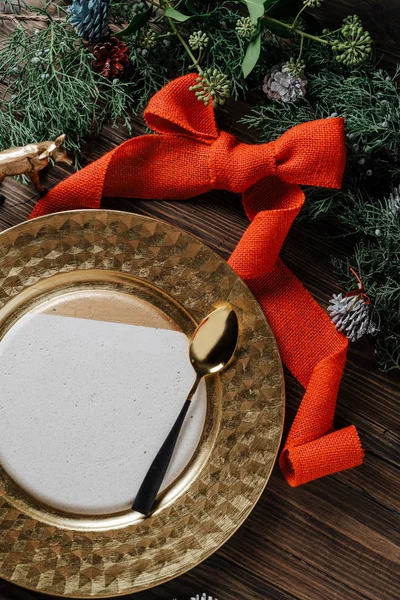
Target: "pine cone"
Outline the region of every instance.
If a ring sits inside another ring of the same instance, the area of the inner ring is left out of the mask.
[[[379,329],[371,320],[370,307],[362,298],[351,296],[347,297],[340,294],[333,294],[327,309],[332,321],[335,325],[337,330],[341,332],[352,342],[356,341],[366,334],[375,334]]]
[[[272,69],[270,73],[265,76],[264,81],[263,90],[271,100],[279,100],[285,103],[293,102],[294,103],[298,101],[306,95],[306,91],[307,81],[302,76],[290,72],[290,67],[287,65],[279,66],[277,65]]]
[[[110,18],[110,11],[109,0],[73,0],[73,4],[67,9],[71,16],[68,19],[72,26],[75,27],[79,36],[90,43],[100,42],[108,34],[108,26]]]
[[[93,50],[94,59],[92,65],[95,71],[102,74],[105,77],[111,79],[121,76],[129,62],[129,50],[126,44],[122,41],[115,37],[110,37],[109,41],[97,44]]]

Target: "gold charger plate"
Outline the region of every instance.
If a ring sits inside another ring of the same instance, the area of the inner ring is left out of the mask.
[[[169,580],[194,567],[219,548],[245,520],[265,487],[273,467],[281,439],[284,414],[284,384],[281,364],[276,343],[261,308],[247,287],[222,259],[197,239],[181,230],[154,219],[118,211],[93,210],[59,213],[23,223],[0,234],[0,340],[21,316],[44,306],[69,306],[65,299],[77,294],[82,299],[93,293],[123,299],[126,305],[150,311],[156,323],[160,319],[190,336],[201,319],[223,301],[231,302],[239,315],[240,339],[236,358],[225,372],[208,380],[206,421],[198,447],[183,473],[158,497],[155,509],[149,518],[143,519],[131,511],[108,515],[88,516],[60,511],[40,503],[15,484],[0,466],[0,578],[39,592],[71,597],[108,597],[141,591]],[[98,318],[96,308],[88,318]]]

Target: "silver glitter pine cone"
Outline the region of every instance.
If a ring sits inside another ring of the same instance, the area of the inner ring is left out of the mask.
[[[290,66],[285,64],[284,66],[279,65],[275,66],[265,77],[264,80],[263,91],[265,92],[269,99],[279,101],[286,103],[296,103],[306,95],[307,80],[301,75],[291,72]]]
[[[341,294],[334,294],[330,300],[327,310],[333,323],[338,331],[342,332],[351,342],[355,342],[363,336],[367,334],[376,334],[379,328],[371,321],[371,310],[369,305],[360,297],[349,296],[349,298]]]

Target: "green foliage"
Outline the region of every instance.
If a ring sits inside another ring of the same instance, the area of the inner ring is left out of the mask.
[[[126,26],[126,23],[130,23],[130,22],[135,15],[146,10],[147,6],[145,2],[130,2],[128,5],[127,2],[123,0],[111,0],[110,5],[110,19],[111,23],[121,26]]]
[[[144,108],[152,95],[173,77],[185,73],[193,67],[192,62],[179,40],[168,30],[163,30],[157,38],[157,43],[154,48],[144,50],[139,47],[139,42],[136,35],[130,36],[124,39],[130,48],[132,62],[134,66],[134,74],[130,90],[133,109],[138,112]],[[241,68],[244,55],[246,42],[238,38],[235,27],[239,15],[223,3],[209,11],[211,16],[207,19],[207,36],[209,40],[207,47],[201,49],[203,71],[220,69],[220,65],[224,65],[224,71],[229,74],[231,85],[231,94],[235,99],[246,93],[247,87]],[[182,35],[189,45],[190,37],[199,32],[199,22],[188,21],[180,26]],[[193,10],[197,9],[197,4],[193,4]]]
[[[264,15],[264,0],[244,0],[244,2],[247,6],[251,20],[251,22],[255,25],[257,24],[259,19]]]
[[[375,348],[380,360],[381,367],[385,370],[400,369],[400,210],[394,211],[388,205],[387,200],[376,200],[364,197],[359,192],[357,196],[349,194],[349,199],[343,219],[348,223],[352,222],[357,234],[358,241],[355,246],[353,256],[345,261],[334,260],[334,264],[346,289],[354,289],[354,279],[349,271],[350,261],[352,266],[356,269],[372,302],[372,309],[380,323],[380,330]]]
[[[152,14],[153,10],[153,4],[151,3],[149,7],[138,13],[133,15],[128,26],[115,34],[115,37],[122,38],[132,35],[136,32],[142,27],[148,23]]]
[[[387,202],[381,198],[389,196],[400,175],[400,92],[396,85],[397,72],[392,78],[388,73],[369,64],[349,72],[334,61],[329,51],[310,41],[304,48],[304,56],[308,66],[307,77],[309,84],[307,98],[294,106],[271,101],[253,108],[243,120],[249,127],[257,129],[259,142],[274,140],[290,127],[310,120],[335,116],[345,116],[348,156],[343,190],[330,192],[317,188],[310,188],[307,193],[308,199],[301,218],[334,218],[342,225],[344,233],[354,242],[354,249],[347,261],[334,261],[347,291],[355,288],[354,278],[349,271],[350,264],[357,269],[381,323],[381,330],[374,343],[382,368],[387,370],[400,368],[400,211],[389,210]],[[264,68],[270,68],[266,62]]]
[[[260,55],[261,49],[261,33],[258,33],[254,38],[250,40],[242,63],[242,68],[243,74],[245,78],[249,75],[256,65]]]
[[[189,36],[188,43],[191,49],[194,50],[205,50],[209,42],[209,38],[208,38],[207,34],[206,34],[200,30],[198,31],[193,33]]]
[[[257,30],[257,26],[253,24],[250,17],[240,17],[237,22],[235,29],[239,37],[246,39],[251,39],[255,34]]]
[[[193,17],[193,15],[185,15],[182,13],[171,7],[167,7],[165,10],[165,16],[173,19],[179,22],[184,22]]]
[[[375,340],[383,369],[399,368],[400,333],[399,328],[399,215],[388,211],[385,201],[400,176],[400,95],[393,77],[370,63],[359,66],[371,53],[371,39],[356,16],[347,17],[341,28],[333,32],[325,30],[319,35],[310,33],[300,25],[300,17],[311,0],[288,0],[159,0],[157,7],[143,1],[110,0],[111,23],[120,29],[119,35],[129,47],[132,65],[124,77],[111,82],[93,71],[91,49],[80,40],[65,18],[65,11],[55,2],[44,0],[43,8],[38,10],[42,28],[35,30],[34,9],[26,24],[22,13],[15,18],[19,25],[0,51],[0,78],[4,86],[0,102],[0,147],[5,148],[53,138],[65,131],[69,150],[75,153],[77,164],[84,137],[99,131],[106,121],[129,125],[131,114],[143,110],[152,95],[173,77],[196,69],[200,75],[194,91],[202,101],[224,102],[229,90],[233,98],[244,97],[248,88],[261,90],[264,77],[275,66],[285,63],[298,73],[306,64],[307,96],[296,105],[265,101],[250,112],[243,122],[258,130],[260,142],[275,138],[294,125],[317,118],[345,116],[348,145],[348,160],[343,191],[328,192],[315,187],[308,190],[308,204],[301,218],[335,217],[354,242],[354,251],[348,260],[359,272],[381,322],[381,332]],[[18,12],[24,0],[0,0],[6,11]],[[348,277],[348,263],[336,263],[349,289],[355,287]]]
[[[247,41],[239,37],[235,29],[239,14],[233,7],[222,2],[214,11],[211,17],[209,18],[207,31],[210,41],[208,45],[208,51],[204,56],[202,60],[206,68],[221,69],[228,75],[231,82],[231,94],[235,99],[246,93],[248,86],[242,71],[242,65],[246,51]]]
[[[352,15],[344,19],[342,28],[341,28],[339,37],[333,41],[332,48],[336,54],[337,61],[349,66],[354,66],[360,64],[366,60],[372,51],[372,38],[368,32],[364,31],[360,20],[357,15]]]
[[[303,0],[303,5],[299,7],[298,3],[290,0],[243,0],[249,11],[251,23],[257,27],[257,34],[262,35],[265,27],[280,37],[300,38],[303,44],[304,39],[311,39],[315,42],[331,48],[336,55],[336,60],[348,66],[357,66],[364,62],[372,52],[372,39],[369,33],[364,30],[360,18],[356,15],[352,15],[345,18],[341,28],[333,32],[327,30],[321,35],[310,34],[304,31],[300,24],[303,11],[308,8],[317,8],[321,6],[320,0]],[[249,75],[257,63],[260,56],[259,45],[259,40],[252,37],[244,59],[243,70],[245,76]],[[277,18],[278,9],[282,9],[285,4],[285,10],[282,17]],[[301,59],[302,49],[301,44],[298,59]]]
[[[261,141],[268,141],[277,137],[290,127],[300,123],[319,118],[326,118],[332,115],[345,117],[348,146],[348,165],[345,183],[352,191],[360,188],[377,195],[389,193],[391,184],[396,182],[396,178],[400,172],[400,93],[396,84],[397,72],[392,77],[382,69],[377,69],[371,64],[353,70],[349,73],[332,59],[328,50],[311,42],[306,44],[303,53],[307,66],[308,93],[306,98],[297,105],[269,102],[253,108],[243,122],[252,128],[256,128]],[[329,209],[324,202],[321,206],[318,196],[313,196],[310,206],[311,214],[317,216]],[[263,67],[267,73],[273,64],[264,63]],[[336,198],[335,202],[341,212],[340,200]]]
[[[168,47],[167,52],[164,44],[159,44],[155,49],[147,50],[143,50],[135,45],[134,40],[124,40],[130,45],[131,53],[131,58],[135,66],[135,77],[131,87],[131,110],[139,114],[147,105],[152,95],[167,83],[169,79],[169,72],[168,67],[169,59],[173,61],[176,54],[176,47]]]
[[[70,150],[79,154],[83,137],[98,132],[105,120],[110,117],[115,124],[119,118],[123,117],[128,125],[126,114],[130,101],[129,97],[131,84],[117,81],[113,84],[93,71],[91,64],[91,56],[66,22],[52,19],[45,29],[30,31],[21,27],[17,28],[6,46],[0,52],[0,79],[8,83],[8,88],[0,99],[0,148],[24,145],[36,141],[54,138],[62,132],[67,133],[67,145]]]

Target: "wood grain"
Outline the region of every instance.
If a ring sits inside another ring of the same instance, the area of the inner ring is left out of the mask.
[[[357,427],[367,453],[363,466],[293,489],[288,486],[276,468],[265,492],[247,521],[221,550],[187,574],[158,588],[136,595],[135,600],[163,600],[188,597],[204,591],[222,600],[395,600],[399,599],[400,569],[400,480],[399,475],[400,453],[400,384],[398,376],[380,374],[368,342],[362,341],[351,346],[339,397],[335,421],[337,429],[353,422]],[[184,202],[149,201],[105,198],[103,206],[157,217],[176,225],[199,237],[227,259],[248,224],[238,197],[224,192],[216,192]],[[283,249],[283,259],[324,307],[337,285],[329,260],[331,255],[342,256],[345,251],[342,240],[334,239],[335,228],[302,222],[294,225]],[[332,27],[348,13],[359,13],[379,43],[378,52],[385,51],[385,63],[392,67],[400,57],[397,32],[400,14],[400,0],[339,0],[323,4],[326,11],[319,11],[319,18]],[[37,198],[32,189],[8,178],[0,189],[7,199],[0,207],[0,230],[16,225],[27,217]],[[98,141],[88,145],[87,160],[91,161],[128,137],[126,131],[106,127]],[[237,127],[237,120],[247,108],[242,102],[222,113],[223,127],[250,141],[254,134]],[[287,373],[287,407],[286,430],[290,426],[303,393],[297,382]],[[7,585],[0,589],[0,600],[39,600],[46,597]],[[56,166],[47,172],[44,183],[50,187],[72,170]],[[133,123],[136,135],[144,129],[140,121]]]

